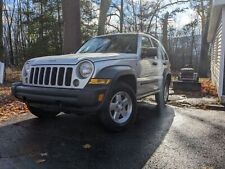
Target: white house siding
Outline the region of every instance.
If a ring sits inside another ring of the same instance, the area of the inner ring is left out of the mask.
[[[220,71],[222,55],[222,23],[222,16],[218,23],[218,27],[216,32],[215,37],[212,44],[211,62],[211,68],[212,80],[215,85],[216,85],[218,92],[220,92]]]

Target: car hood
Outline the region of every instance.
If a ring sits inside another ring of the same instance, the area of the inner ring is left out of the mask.
[[[79,53],[77,54],[73,54],[54,56],[48,56],[36,58],[29,60],[30,64],[33,65],[58,65],[63,64],[70,65],[74,65],[78,63],[83,60],[89,60],[93,62],[97,62],[106,60],[125,59],[136,59],[138,55],[134,54],[115,53]]]

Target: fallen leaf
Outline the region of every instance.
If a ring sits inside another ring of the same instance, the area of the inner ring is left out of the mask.
[[[38,164],[40,164],[46,162],[46,160],[44,159],[40,159],[35,162]]]
[[[82,146],[84,147],[82,148],[87,149],[91,149],[92,146],[90,144],[86,144]]]
[[[48,153],[41,153],[41,155],[40,153],[41,157],[45,157],[48,156]]]

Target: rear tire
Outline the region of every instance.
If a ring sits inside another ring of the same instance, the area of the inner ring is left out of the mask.
[[[101,121],[104,126],[108,129],[112,131],[120,131],[127,128],[135,120],[136,116],[136,106],[137,104],[135,92],[133,90],[128,84],[120,82],[110,93],[104,105],[102,110],[99,115]]]
[[[48,119],[55,118],[59,113],[60,112],[46,111],[45,110],[38,108],[27,105],[30,112],[37,117],[41,119]]]
[[[155,99],[157,103],[158,107],[163,108],[161,107],[165,107],[167,102],[168,102],[169,96],[169,87],[170,85],[168,80],[166,80],[163,84],[161,88],[159,93],[155,94]]]

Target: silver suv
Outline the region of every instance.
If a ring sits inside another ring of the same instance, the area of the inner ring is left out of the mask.
[[[118,131],[127,127],[136,117],[137,100],[154,94],[157,102],[160,107],[164,106],[168,99],[169,95],[169,87],[171,80],[171,76],[170,65],[167,53],[161,43],[156,39],[150,35],[139,33],[127,33],[125,34],[116,34],[100,36],[91,39],[82,46],[76,54],[71,54],[67,55],[42,57],[32,59],[26,62],[22,71],[22,82],[16,83],[12,85],[12,92],[16,97],[26,103],[31,113],[40,118],[49,118],[54,117],[61,112],[68,113],[85,113],[96,112],[99,116],[103,124],[109,129]]]

